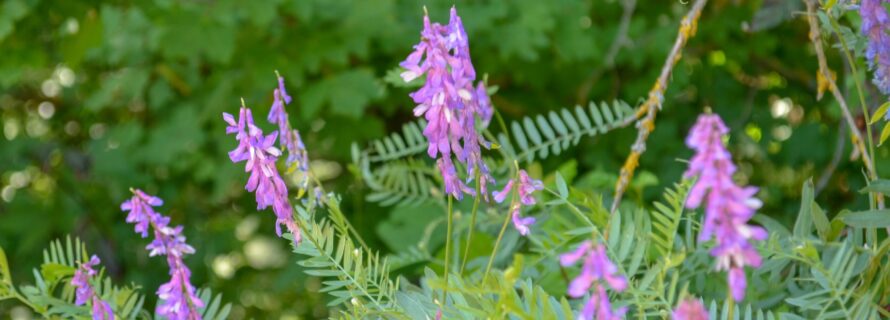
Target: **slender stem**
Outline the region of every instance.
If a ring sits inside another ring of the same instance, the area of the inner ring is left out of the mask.
[[[569,201],[565,201],[564,204],[571,209],[570,211],[580,218],[580,219],[584,221],[596,231],[596,225],[585,215],[581,212],[579,208]],[[556,192],[550,189],[545,187],[544,190],[548,192],[557,197],[561,196]]]
[[[496,255],[501,241],[511,218],[511,215],[508,213],[506,216],[501,228],[488,262],[485,271],[483,275],[483,279],[482,283],[484,284],[486,282],[488,274],[493,264],[494,259]]]
[[[42,312],[33,304],[18,292],[15,288],[10,285],[10,291],[12,292],[14,297],[34,311],[39,313],[43,316],[48,316],[43,312]]]
[[[472,236],[474,231],[474,227],[476,222],[478,206],[480,201],[481,194],[481,188],[480,175],[479,170],[476,170],[476,191],[477,195],[474,199],[471,215],[470,223],[468,227],[467,238],[464,252],[461,261],[461,265],[458,273],[462,276],[469,257],[469,251],[471,246]]]
[[[448,197],[447,220],[447,232],[445,254],[444,279],[445,283],[445,287],[443,290],[443,303],[447,303],[447,290],[449,281],[450,265],[452,234],[453,212],[453,208],[452,204],[453,200],[453,197],[449,195]]]
[[[615,59],[622,48],[626,46],[629,39],[627,37],[631,21],[636,5],[636,0],[624,0],[622,3],[623,12],[614,38],[603,60],[604,64],[594,70],[582,84],[578,87],[576,102],[579,104],[585,103],[592,87],[598,80],[605,70],[613,67],[615,63]]]
[[[344,223],[348,230],[359,243],[365,251],[371,252],[370,248],[367,245],[364,241],[362,237],[345,216],[338,206],[327,206],[335,210],[335,214],[339,215],[340,220],[344,221]],[[321,189],[323,194],[325,193],[324,187],[320,181],[314,173],[311,168],[307,172],[310,178],[314,181],[317,188]],[[306,195],[311,197],[313,195]]]
[[[852,56],[846,41],[839,31],[839,27],[835,18],[831,15],[829,11],[824,11],[829,19],[833,32],[839,40],[843,50],[842,50],[851,68],[862,111],[865,120],[866,134],[866,140],[869,152],[868,155],[873,156],[869,159],[873,164],[875,160],[874,157],[875,154],[871,124],[869,124],[871,119],[860,80],[858,70],[855,59]],[[871,192],[872,198],[870,204],[873,209],[877,204],[883,209],[883,201],[877,201],[878,196],[883,200],[882,196]],[[874,176],[869,179],[877,179],[878,175],[877,168],[875,168]]]
[[[500,114],[498,110],[493,108],[494,114],[497,120],[499,125],[504,133],[506,134],[510,131],[507,128],[507,127],[504,120]]]
[[[688,41],[696,32],[698,20],[707,0],[696,0],[682,21],[674,44],[666,59],[659,76],[648,94],[648,98],[638,110],[636,114],[638,118],[645,114],[637,123],[638,135],[624,164],[621,169],[619,177],[616,183],[614,199],[610,210],[613,214],[617,209],[624,193],[639,163],[639,159],[646,148],[646,141],[650,133],[654,130],[656,114],[662,106],[665,91],[673,69],[680,59],[682,49]]]
[[[821,32],[816,17],[816,5],[813,0],[805,0],[807,8],[807,18],[810,28],[810,38],[813,43],[816,53],[819,66],[819,73],[825,84],[837,101],[846,122],[849,127],[853,143],[860,153],[869,178],[868,180],[872,180],[877,178],[877,173],[869,150],[863,142],[862,134],[859,130],[843,95],[839,90],[827,63],[821,40]],[[877,194],[875,199],[879,208],[884,208],[884,200],[882,195]]]

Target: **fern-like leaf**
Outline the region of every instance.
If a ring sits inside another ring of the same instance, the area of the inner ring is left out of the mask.
[[[666,189],[663,195],[665,203],[659,202],[654,203],[655,210],[650,210],[653,229],[651,235],[653,247],[660,259],[670,258],[674,251],[676,237],[678,237],[678,231],[684,211],[685,200],[691,186],[691,181],[685,180],[680,183],[675,184],[673,188]]]
[[[440,179],[425,155],[429,144],[421,131],[427,124],[423,119],[404,125],[401,131],[371,142],[369,148],[363,151],[354,145],[352,150],[354,163],[357,167],[357,173],[371,190],[367,200],[386,206],[398,204],[416,204],[436,197],[436,190],[441,184]],[[566,108],[533,117],[527,117],[511,123],[507,132],[499,132],[496,137],[503,159],[490,167],[496,174],[506,172],[514,159],[528,161],[546,158],[552,154],[557,155],[569,148],[578,144],[581,138],[604,133],[631,123],[635,116],[634,111],[628,104],[622,101],[615,101],[610,104],[591,102],[586,111],[583,107]]]
[[[221,303],[222,299],[222,294],[213,295],[210,289],[199,289],[196,294],[205,304],[204,308],[199,308],[198,312],[202,314],[202,318],[206,320],[227,319],[231,309],[231,304],[228,303],[224,304]]]
[[[501,271],[493,271],[489,274],[488,281],[480,287],[478,279],[464,277],[453,273],[449,278],[446,303],[443,307],[436,301],[441,302],[440,295],[445,284],[443,279],[430,269],[426,269],[420,287],[411,284],[407,281],[402,281],[402,288],[398,293],[398,303],[411,319],[432,319],[440,309],[443,313],[442,319],[550,319],[554,320],[575,318],[567,299],[550,296],[543,288],[533,284],[531,280],[510,281]]]
[[[821,319],[870,319],[877,317],[870,317],[879,313],[869,293],[857,296],[853,287],[857,284],[860,275],[867,265],[870,254],[857,252],[857,248],[847,240],[824,249],[822,259],[814,262],[810,265],[810,285],[804,290],[800,290],[795,296],[788,298],[786,302],[799,308],[804,315]]]
[[[722,320],[775,320],[780,319],[772,312],[753,308],[751,305],[743,305],[731,304],[728,300],[721,303],[713,300],[710,304],[708,312],[710,316],[710,319]],[[789,317],[794,317],[795,315],[788,313],[784,313],[781,318],[786,319]],[[733,316],[730,318],[730,313]]]
[[[389,279],[389,266],[385,258],[381,259],[378,254],[369,252],[357,247],[347,233],[340,232],[328,219],[323,218],[317,223],[304,208],[297,206],[299,223],[303,230],[303,241],[295,248],[295,252],[309,257],[297,263],[306,268],[305,273],[325,279],[321,291],[326,292],[334,298],[328,305],[333,306],[339,305],[351,299],[351,304],[357,308],[366,307],[380,312],[393,311],[394,293],[398,285]]]
[[[526,117],[510,124],[510,129],[516,146],[515,148],[506,135],[499,135],[499,143],[514,159],[529,161],[546,158],[551,154],[557,155],[571,146],[577,145],[582,137],[605,133],[628,124],[635,116],[632,108],[625,102],[617,100],[610,104],[603,102],[599,104],[591,101],[586,112],[581,106],[576,106],[572,112],[568,108],[549,112],[545,115],[539,115],[532,117]]]
[[[433,199],[433,193],[439,183],[436,179],[432,167],[422,161],[410,159],[394,160],[381,165],[372,172],[369,161],[363,161],[360,168],[362,176],[365,182],[372,191],[367,197],[368,201],[377,202],[384,206],[388,206],[397,204],[416,205]]]

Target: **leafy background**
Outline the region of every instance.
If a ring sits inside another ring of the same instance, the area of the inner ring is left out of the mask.
[[[382,207],[363,199],[367,192],[351,163],[350,146],[363,146],[413,120],[407,87],[395,85],[393,69],[417,41],[425,4],[433,21],[446,21],[451,1],[199,1],[65,1],[7,0],[0,4],[0,127],[0,245],[7,250],[15,279],[27,279],[50,239],[76,234],[102,259],[107,271],[118,283],[137,283],[149,294],[168,276],[162,259],[149,259],[143,249],[146,242],[134,233],[118,206],[136,186],[167,200],[162,210],[180,224],[198,253],[188,258],[195,283],[212,288],[233,304],[232,318],[318,318],[329,314],[319,280],[303,275],[284,241],[274,238],[272,212],[256,212],[253,198],[242,190],[246,176],[225,155],[235,142],[225,134],[220,112],[236,110],[242,97],[260,116],[268,112],[277,69],[286,79],[296,102],[290,106],[291,121],[301,131],[316,170],[329,189],[344,193],[344,210],[372,247],[391,253],[424,239],[434,251],[441,247],[442,238],[425,239],[424,228],[439,217],[427,207]],[[851,148],[833,99],[816,100],[816,60],[808,40],[806,23],[793,14],[803,9],[800,1],[778,0],[743,1],[713,0],[704,11],[696,37],[691,40],[673,74],[663,107],[627,199],[648,204],[679,178],[691,153],[681,142],[696,116],[707,106],[723,116],[732,130],[729,144],[741,169],[740,180],[762,187],[763,212],[790,226],[796,216],[802,182],[814,176],[819,201],[830,215],[842,208],[865,209],[867,200],[857,193],[864,183],[860,161],[851,158]],[[517,1],[461,1],[456,3],[469,35],[475,68],[499,88],[492,102],[508,120],[593,101],[640,101],[655,80],[688,5],[678,1],[636,2],[627,22],[627,33],[615,54],[609,55],[629,1],[558,1]],[[578,185],[609,195],[636,131],[630,128],[583,140],[578,147],[540,162],[541,171],[559,170]],[[839,52],[831,50],[828,58],[845,90],[852,90],[852,77]],[[890,171],[890,151],[885,147],[876,149],[878,172]],[[875,108],[883,99],[872,87],[865,88],[869,107]],[[0,314],[21,314],[11,302],[0,303]],[[858,16],[851,11],[841,21],[858,26]]]

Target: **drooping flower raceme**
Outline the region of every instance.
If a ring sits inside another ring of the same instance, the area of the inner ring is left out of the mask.
[[[301,184],[305,189],[308,183],[307,172],[308,174],[308,155],[298,130],[292,128],[285,108],[292,100],[291,96],[286,93],[284,82],[284,78],[277,75],[278,83],[278,87],[272,91],[274,99],[267,118],[269,122],[276,124],[278,127],[278,134],[280,141],[280,147],[288,152],[285,164],[289,167],[293,164],[297,169],[303,173]]]
[[[229,153],[230,159],[236,163],[246,160],[245,171],[250,173],[245,189],[255,193],[258,211],[271,206],[276,216],[276,231],[278,235],[282,236],[281,227],[283,224],[292,235],[295,243],[300,242],[300,233],[293,216],[293,209],[288,197],[288,190],[277,169],[276,162],[281,152],[274,146],[277,132],[266,135],[254,124],[251,109],[242,106],[237,121],[231,114],[223,113],[223,118],[229,125],[225,131],[229,134],[235,133],[239,143],[237,147]]]
[[[745,266],[760,267],[761,257],[751,243],[751,240],[764,240],[768,236],[766,230],[758,226],[748,225],[748,221],[753,217],[755,210],[761,206],[761,202],[753,197],[759,189],[752,187],[740,187],[731,179],[737,169],[731,160],[731,155],[725,147],[722,140],[723,136],[728,133],[728,129],[717,114],[701,114],[686,140],[686,144],[696,152],[684,177],[699,177],[691,189],[686,204],[688,208],[697,208],[706,201],[704,218],[698,241],[707,241],[714,237],[716,244],[710,254],[717,258],[717,270],[728,270],[728,283],[735,301],[743,300],[747,284],[744,271]]]
[[[141,234],[143,238],[147,237],[150,228],[154,237],[151,243],[146,246],[150,256],[166,255],[169,269],[170,281],[160,286],[157,292],[160,301],[156,312],[161,316],[175,320],[191,320],[202,319],[198,309],[204,306],[204,302],[195,295],[195,288],[190,282],[190,270],[183,260],[184,255],[194,253],[194,248],[185,242],[186,238],[182,234],[182,226],[169,227],[170,218],[157,213],[153,208],[164,204],[160,198],[146,194],[140,190],[136,189],[133,197],[122,204],[121,209],[129,212],[126,221],[135,225],[136,232]]]
[[[535,191],[543,189],[543,183],[539,180],[530,178],[525,170],[519,170],[519,182],[517,183],[513,179],[509,180],[503,190],[493,192],[494,200],[498,203],[503,202],[507,195],[516,187],[519,197],[519,201],[513,203],[511,207],[512,221],[514,226],[521,235],[527,235],[530,231],[529,227],[537,220],[533,217],[521,217],[521,207],[534,205],[536,201],[532,194]]]
[[[679,303],[677,307],[672,314],[673,320],[709,320],[710,318],[708,311],[705,308],[701,300],[688,298],[690,299],[685,299]]]
[[[100,263],[99,257],[93,255],[88,262],[82,262],[76,271],[71,281],[71,285],[75,287],[75,305],[83,305],[89,302],[92,307],[91,314],[93,320],[111,320],[115,319],[111,306],[105,301],[100,298],[89,281],[91,277],[98,273],[92,268]]]
[[[568,295],[575,298],[584,297],[588,292],[592,291],[590,299],[586,303],[577,319],[585,319],[614,320],[621,319],[627,309],[623,307],[613,311],[604,283],[619,293],[627,288],[627,280],[617,273],[617,268],[608,258],[605,247],[601,244],[594,246],[589,240],[583,242],[576,250],[560,255],[560,265],[567,267],[573,265],[578,261],[583,259],[581,273],[569,284]]]
[[[471,182],[478,174],[481,194],[487,199],[487,186],[494,182],[489,169],[482,159],[481,147],[489,148],[490,144],[479,134],[476,123],[477,117],[482,120],[482,125],[487,125],[493,112],[484,85],[480,83],[474,87],[473,83],[476,77],[475,69],[471,63],[467,35],[455,8],[451,8],[449,24],[430,23],[428,15],[424,15],[424,28],[421,33],[421,42],[414,46],[414,50],[400,65],[407,70],[400,75],[407,82],[426,74],[426,81],[422,87],[410,95],[417,105],[414,109],[415,116],[423,116],[428,121],[423,133],[428,140],[428,153],[431,158],[438,158],[438,166],[445,182],[445,191],[458,199],[465,193],[475,195],[475,191],[458,178],[452,159],[452,154],[468,168],[466,182]]]
[[[860,4],[860,13],[862,20],[861,27],[861,31],[868,39],[868,44],[866,50],[866,57],[869,63],[870,68],[874,71],[874,76],[873,81],[883,94],[890,95],[890,33],[890,17],[884,5],[888,0],[862,0]],[[890,112],[885,117],[890,121]]]

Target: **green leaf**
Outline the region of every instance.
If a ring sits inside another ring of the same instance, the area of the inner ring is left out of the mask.
[[[871,116],[871,118],[869,122],[870,125],[876,123],[880,120],[884,118],[884,116],[890,108],[890,101],[887,101],[882,104]]]
[[[559,194],[561,198],[566,199],[568,198],[569,193],[568,188],[566,182],[563,177],[559,172],[556,172],[556,183]]]
[[[880,135],[879,142],[878,146],[883,145],[883,144],[889,137],[890,139],[890,121],[888,121],[885,125]]]
[[[882,209],[878,210],[871,210],[852,212],[842,218],[843,222],[852,227],[865,228],[877,228],[890,227],[890,209]]]
[[[870,182],[869,185],[859,190],[859,192],[863,194],[873,192],[886,194],[890,195],[890,180],[883,179],[879,179]]]
[[[308,86],[300,97],[300,101],[304,105],[303,115],[310,118],[316,116],[323,106],[328,105],[333,113],[345,115],[355,119],[360,118],[368,104],[373,100],[383,96],[385,89],[370,69],[362,68],[338,73]]]
[[[813,224],[812,215],[812,204],[814,200],[814,196],[812,179],[808,179],[804,184],[802,188],[802,192],[800,209],[793,230],[793,235],[797,237],[805,237],[811,233]]]

